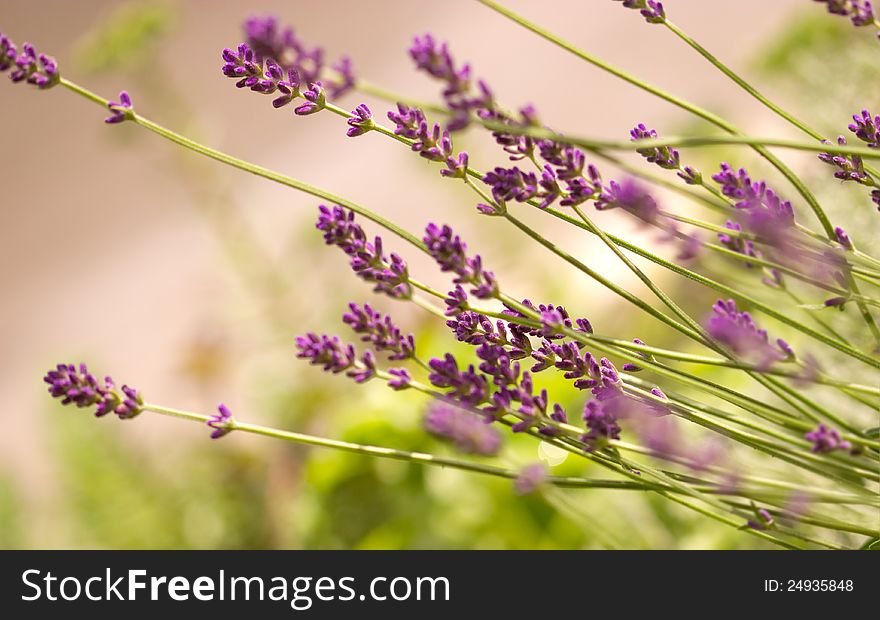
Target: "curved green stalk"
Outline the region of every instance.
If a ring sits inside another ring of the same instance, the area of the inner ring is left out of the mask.
[[[731,69],[695,40],[689,36],[668,18],[664,20],[664,25],[673,33],[754,98],[786,121],[820,142],[827,141],[825,137],[770,100],[738,74]],[[876,178],[880,177],[877,170],[866,166],[867,171]]]

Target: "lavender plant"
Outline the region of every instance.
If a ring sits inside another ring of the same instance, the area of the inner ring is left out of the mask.
[[[422,420],[425,430],[461,455],[433,454],[342,441],[264,426],[241,419],[222,403],[212,415],[158,405],[137,390],[91,374],[85,365],[60,364],[44,376],[51,396],[103,417],[110,413],[125,421],[148,411],[204,424],[215,441],[240,432],[374,456],[453,468],[509,479],[518,494],[546,492],[554,487],[615,489],[649,493],[784,549],[871,547],[880,539],[880,433],[878,429],[880,334],[874,315],[880,303],[880,258],[859,248],[855,238],[831,218],[809,187],[770,147],[810,151],[835,171],[826,176],[868,188],[862,209],[880,208],[880,173],[869,163],[880,158],[880,117],[863,109],[835,144],[762,95],[671,21],[662,3],[625,0],[622,7],[638,10],[647,23],[666,27],[762,104],[807,135],[805,142],[748,136],[724,118],[616,68],[491,0],[480,3],[587,62],[689,112],[730,135],[665,138],[637,118],[628,140],[605,141],[559,133],[544,125],[530,104],[513,113],[498,100],[491,87],[431,34],[416,36],[408,52],[416,68],[440,84],[441,105],[421,103],[365,82],[347,57],[328,67],[322,48],[311,48],[273,17],[252,17],[244,23],[244,41],[221,51],[222,71],[239,89],[269,96],[279,115],[336,114],[348,138],[394,140],[439,169],[441,179],[464,184],[474,195],[474,216],[489,216],[502,229],[537,244],[651,318],[650,333],[630,334],[624,340],[559,302],[535,303],[491,267],[447,222],[426,222],[422,234],[413,234],[374,211],[328,191],[202,145],[141,115],[125,90],[112,102],[67,79],[53,59],[0,34],[0,71],[45,91],[58,85],[109,110],[107,124],[132,123],[191,151],[320,199],[315,225],[327,243],[347,255],[351,270],[380,296],[417,306],[449,327],[449,347],[426,346],[368,303],[351,303],[341,319],[361,345],[334,334],[307,333],[295,339],[296,356],[325,372],[423,394],[427,403]],[[579,259],[518,215],[529,207],[599,238],[654,296],[648,300]],[[756,181],[746,168],[720,162],[714,175],[687,164],[687,149],[719,144],[752,148],[781,178]],[[560,476],[541,463],[506,464],[503,449],[511,434],[541,442],[583,460],[584,476]],[[632,257],[667,270],[718,296],[716,304],[695,312],[686,298],[677,300]],[[478,169],[454,142],[467,131],[489,133],[501,152],[488,173]],[[658,231],[648,248],[605,231],[606,210]],[[663,209],[656,187],[671,187],[709,212],[704,220]],[[880,26],[869,2],[826,2],[829,12],[850,17],[856,26]],[[447,285],[437,288],[412,271],[406,258],[419,251],[432,259]],[[343,106],[336,103],[353,92],[378,98],[388,110],[376,115],[366,103]],[[674,333],[683,345],[675,349],[648,345]],[[613,152],[631,151],[643,156],[645,165],[628,164]],[[790,197],[776,185],[784,179],[794,190]],[[624,175],[612,180],[599,161]],[[586,474],[605,469],[606,479]]]

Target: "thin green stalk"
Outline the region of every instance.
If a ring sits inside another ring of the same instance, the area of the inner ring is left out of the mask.
[[[695,40],[689,36],[668,18],[664,20],[664,25],[673,33],[723,73],[754,98],[788,122],[813,138],[821,142],[828,141],[825,137],[770,100],[738,74],[731,69]],[[866,170],[877,179],[879,175],[876,169],[866,166]]]
[[[454,458],[371,445],[342,441],[307,434],[288,431],[251,423],[234,420],[229,423],[229,430],[250,433],[301,444],[316,446],[381,458],[456,469],[509,479],[515,479],[518,475],[517,471],[501,467]],[[650,484],[616,480],[587,479],[575,477],[549,476],[547,482],[561,487],[630,490],[648,490],[652,488]],[[147,402],[142,408],[148,411],[204,424],[211,420],[212,416],[170,408]]]

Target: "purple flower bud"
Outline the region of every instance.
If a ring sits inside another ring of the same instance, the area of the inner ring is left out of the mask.
[[[592,451],[604,447],[609,440],[619,439],[621,430],[614,415],[598,400],[591,400],[586,403],[583,416],[589,431],[581,437],[581,441],[588,445],[588,450]]]
[[[880,189],[876,189],[878,190],[873,190],[871,194],[872,200],[877,206],[878,211],[880,211]]]
[[[653,163],[664,169],[678,170],[680,167],[680,156],[678,151],[669,147],[654,147],[656,148],[637,149],[638,153],[647,159],[648,162]],[[647,128],[644,124],[641,123],[630,131],[631,139],[635,141],[647,139],[656,139],[658,136],[656,130]]]
[[[0,32],[0,72],[5,72],[14,65],[17,58],[17,50],[14,44],[7,36]]]
[[[474,454],[484,456],[495,456],[501,448],[501,437],[497,430],[487,424],[476,415],[444,403],[435,403],[427,411],[424,417],[424,424],[427,431],[434,436],[451,442],[457,450],[467,454]]]
[[[664,9],[662,3],[656,0],[614,0],[621,1],[624,7],[632,9],[637,9],[647,22],[653,24],[664,23],[666,18]]]
[[[455,289],[449,292],[444,300],[447,310],[446,308],[445,316],[456,316],[462,312],[466,311],[468,307],[468,298],[466,293],[461,285],[456,285]]]
[[[368,106],[362,103],[357,106],[352,112],[352,117],[347,120],[349,127],[347,134],[348,137],[356,137],[364,134],[373,129],[375,125],[372,119],[372,114]]]
[[[114,124],[134,119],[132,100],[129,94],[125,91],[119,92],[119,102],[111,101],[107,104],[111,112],[111,116],[105,118],[105,123]]]
[[[144,402],[142,397],[136,389],[126,385],[121,388],[124,396],[121,400],[122,402],[116,407],[114,411],[120,419],[131,419],[138,415],[142,412]]]
[[[348,325],[357,333],[362,334],[362,341],[371,343],[377,351],[386,351],[390,353],[389,360],[403,360],[412,358],[415,354],[414,336],[411,334],[404,336],[400,329],[394,324],[390,316],[384,316],[367,304],[360,306],[354,303],[349,303],[350,312],[343,314],[343,322]]]
[[[541,463],[533,463],[521,469],[514,481],[514,486],[515,490],[518,495],[527,495],[533,493],[546,483],[548,472],[546,466]]]
[[[660,215],[660,210],[655,200],[642,185],[633,179],[628,178],[621,185],[612,180],[609,185],[597,199],[595,205],[597,210],[605,210],[613,208],[621,208],[648,224],[656,224]]]
[[[438,264],[443,272],[454,272],[457,276],[454,280],[454,284],[468,284],[472,285],[470,292],[480,299],[489,299],[498,295],[498,286],[493,273],[483,269],[481,256],[477,255],[471,258],[466,255],[466,244],[453,231],[449,226],[445,225],[441,227],[431,222],[427,227],[423,239],[430,254]]]
[[[834,177],[843,181],[854,181],[861,184],[868,185],[873,185],[873,180],[868,175],[864,169],[862,158],[856,155],[833,154],[824,152],[817,155],[820,160],[838,169],[834,174]],[[839,145],[847,145],[846,139],[841,135],[837,141]]]
[[[217,406],[218,413],[211,417],[206,423],[209,427],[213,429],[210,435],[211,439],[218,439],[230,433],[234,428],[234,421],[231,410],[224,404],[222,403]]]
[[[838,226],[834,228],[834,230],[837,240],[842,246],[848,250],[853,250],[854,247],[850,238],[844,229]]]
[[[689,185],[698,185],[702,184],[702,173],[698,170],[690,166],[686,166],[676,174]]]
[[[735,252],[748,256],[758,258],[760,254],[751,240],[737,235],[736,236],[724,233],[718,233],[718,239],[720,244]],[[737,232],[742,232],[742,225],[736,222],[729,220],[725,224],[726,229]],[[754,263],[745,263],[746,268],[750,268],[754,267]]]
[[[805,439],[813,444],[811,451],[814,453],[829,453],[838,450],[851,450],[852,446],[848,441],[842,439],[838,431],[821,423],[815,430],[806,433]]]
[[[853,132],[859,139],[867,143],[869,147],[880,149],[880,115],[871,116],[873,115],[865,108],[860,114],[853,115],[853,123],[848,126],[849,130]]]
[[[409,388],[412,382],[412,378],[409,372],[404,368],[390,368],[388,372],[392,377],[387,383],[393,390],[398,391]]]
[[[307,101],[294,109],[296,115],[308,115],[316,113],[324,109],[326,105],[326,94],[320,82],[315,82],[310,85],[308,90],[304,91],[301,96]]]

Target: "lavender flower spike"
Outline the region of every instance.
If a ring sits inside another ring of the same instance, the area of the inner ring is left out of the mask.
[[[342,342],[337,336],[319,335],[311,332],[296,338],[295,345],[298,350],[297,358],[309,360],[311,365],[322,366],[323,370],[337,374],[345,371],[347,377],[354,379],[358,383],[364,383],[376,376],[375,355],[368,349],[359,359],[353,345]]]
[[[729,347],[735,354],[750,359],[761,367],[765,368],[780,360],[791,358],[793,353],[790,347],[786,344],[777,348],[771,345],[766,331],[757,327],[750,313],[738,310],[736,303],[732,300],[718,300],[713,307],[713,315],[706,321],[706,327],[710,335],[719,342]]]
[[[360,306],[354,303],[349,303],[350,312],[343,314],[343,322],[348,325],[357,333],[362,334],[362,340],[373,344],[377,351],[386,351],[390,353],[389,360],[400,360],[411,359],[415,354],[415,347],[414,336],[410,334],[405,336],[393,322],[390,316],[384,316],[367,304]]]
[[[822,161],[838,169],[834,174],[835,178],[845,181],[854,181],[861,184],[868,185],[873,185],[873,181],[867,174],[864,169],[862,158],[856,155],[833,154],[825,152],[819,154],[818,158]],[[847,145],[846,139],[840,135],[837,141],[839,145]]]
[[[435,403],[429,408],[424,417],[424,425],[428,433],[451,442],[459,452],[484,456],[493,456],[497,454],[501,446],[501,437],[497,430],[487,424],[475,415],[445,403]]]
[[[57,85],[61,78],[56,60],[51,57],[41,53],[38,54],[33,46],[27,42],[22,45],[21,53],[19,53],[13,42],[0,31],[0,73],[11,69],[10,78],[13,82],[20,82],[24,81],[41,89],[48,89]]]
[[[336,205],[330,208],[321,204],[319,208],[320,214],[315,227],[324,232],[324,240],[329,245],[336,245],[352,258],[350,264],[357,275],[366,281],[375,283],[374,291],[383,293],[393,298],[400,299],[409,298],[412,293],[406,262],[396,254],[384,256],[382,240],[377,236],[372,243],[367,242],[365,232],[354,220],[354,213]]]
[[[234,421],[231,410],[224,404],[222,403],[217,406],[218,413],[209,419],[206,424],[213,429],[210,436],[211,439],[217,439],[222,437],[234,430]]]
[[[648,162],[653,163],[665,169],[676,170],[680,168],[680,157],[679,152],[675,149],[666,146],[643,149],[637,149],[638,153],[647,159]],[[654,139],[658,137],[656,129],[648,129],[645,124],[641,123],[630,131],[631,139],[635,141],[649,139]]]
[[[79,409],[94,406],[96,418],[113,412],[121,419],[131,419],[143,411],[144,400],[136,389],[125,385],[118,391],[112,377],[105,377],[103,383],[90,373],[86,365],[60,364],[47,373],[43,380],[49,385],[49,393],[54,397],[60,399],[63,405],[75,404]]]
[[[105,118],[105,123],[111,124],[115,124],[123,122],[127,120],[133,120],[134,116],[133,110],[132,99],[126,90],[119,93],[119,102],[112,101],[108,102],[108,107],[111,112],[111,116]]]
[[[440,226],[432,223],[427,226],[423,239],[431,255],[440,266],[442,271],[455,273],[457,277],[453,281],[457,284],[469,284],[473,286],[470,292],[480,299],[487,299],[495,297],[498,293],[498,285],[493,273],[483,269],[480,254],[471,258],[466,255],[467,246],[453,231],[448,225]]]

